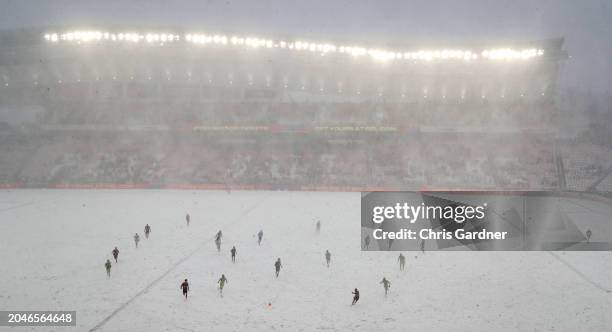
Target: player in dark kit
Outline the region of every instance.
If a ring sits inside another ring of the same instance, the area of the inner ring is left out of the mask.
[[[280,272],[281,266],[282,268],[281,260],[282,259],[278,258],[274,265],[275,267],[275,274],[278,279],[278,277]]]
[[[390,288],[390,283],[384,276],[382,280],[380,283],[384,285],[383,286],[385,291],[385,296],[387,296],[389,288]]]
[[[327,251],[326,249],[325,257],[327,265],[327,267],[329,267],[331,258],[331,254],[328,249]]]
[[[146,224],[145,228],[144,229],[145,236],[148,240],[149,235],[151,231],[151,226],[150,228],[149,224]]]
[[[187,212],[185,219],[186,219],[186,223],[188,227],[190,223],[190,216]]]
[[[138,244],[140,240],[140,237],[137,232],[134,236],[135,246],[137,248],[138,248]]]
[[[352,305],[356,304],[358,301],[360,297],[359,292],[360,291],[356,288],[355,287],[354,292],[351,293],[354,294],[353,301],[352,300]]]
[[[107,274],[108,278],[110,278],[110,273],[112,264],[111,263],[110,259],[107,259],[106,263],[105,261],[105,267]]]
[[[365,249],[369,249],[370,242],[370,238],[369,235],[366,235],[365,240],[364,238]]]
[[[405,264],[405,257],[401,252],[398,259],[400,266],[400,270],[404,270]]]
[[[425,253],[425,240],[423,240],[425,239],[421,240],[420,248],[423,254]]]
[[[260,230],[257,235],[258,237],[258,245],[260,245],[263,237],[263,232],[264,231]]]
[[[590,242],[590,239],[592,235],[592,232],[589,228],[586,232],[587,243],[588,242]]]
[[[235,260],[237,251],[234,245],[230,251],[231,255],[232,263],[235,263]]]
[[[114,259],[116,262],[117,264],[117,262],[119,251],[117,247],[115,247],[112,251],[112,252]]]
[[[189,288],[188,280],[186,278],[183,283],[180,286],[180,287],[182,290],[183,296],[187,299]]]

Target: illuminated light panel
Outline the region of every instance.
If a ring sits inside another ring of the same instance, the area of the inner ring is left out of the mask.
[[[264,48],[280,48],[295,52],[310,52],[322,55],[331,54],[342,54],[357,58],[365,57],[377,62],[421,62],[460,61],[469,62],[477,60],[513,61],[518,60],[527,60],[543,56],[545,50],[534,48],[521,49],[505,48],[495,48],[479,50],[459,49],[440,49],[407,51],[373,48],[355,45],[339,45],[331,43],[307,41],[298,39],[294,41],[266,39],[262,38],[233,35],[193,33],[186,33],[182,37],[175,33],[141,32],[126,31],[122,32],[116,32],[92,30],[73,30],[61,33],[49,32],[43,35],[44,40],[53,43],[87,43],[92,42],[137,43],[153,43],[162,45],[183,40],[188,44],[201,45],[215,45],[249,49]]]
[[[119,32],[98,31],[90,30],[75,30],[62,33],[46,33],[44,36],[44,40],[52,42],[71,42],[82,43],[102,41],[124,42],[137,43],[141,41],[166,43],[180,40],[180,36],[172,33],[139,33],[131,31]]]

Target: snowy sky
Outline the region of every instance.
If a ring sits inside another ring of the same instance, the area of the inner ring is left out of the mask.
[[[80,26],[114,24],[136,26],[174,26],[198,28],[202,31],[248,33],[275,36],[282,34],[293,36],[321,37],[389,43],[416,44],[426,41],[445,42],[463,42],[525,40],[565,37],[567,50],[570,56],[563,70],[562,87],[577,87],[599,93],[612,94],[612,1],[606,0],[382,0],[361,1],[341,0],[172,0],[130,0],[82,1],[54,0],[44,1],[0,0],[0,29],[36,26],[61,25]]]

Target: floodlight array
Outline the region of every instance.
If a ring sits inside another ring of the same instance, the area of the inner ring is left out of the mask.
[[[155,32],[142,33],[134,32],[114,32],[90,30],[75,30],[62,33],[44,33],[44,40],[53,43],[67,42],[72,43],[110,42],[163,45],[169,43],[182,42],[199,46],[214,46],[253,49],[261,48],[272,49],[283,49],[294,52],[312,53],[324,56],[328,54],[341,54],[357,58],[366,57],[378,62],[403,61],[421,62],[444,61],[464,61],[468,62],[478,60],[502,61],[527,60],[543,56],[545,50],[534,48],[517,49],[509,48],[498,48],[477,50],[463,49],[445,49],[402,51],[377,48],[370,48],[363,46],[316,42],[301,40],[280,40],[241,36],[217,34],[186,33],[182,36],[176,33],[167,32],[163,33]]]

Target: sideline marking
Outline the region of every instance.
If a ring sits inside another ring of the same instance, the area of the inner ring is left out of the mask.
[[[597,288],[607,293],[612,293],[612,290],[610,290],[602,286],[598,283],[592,280],[568,262],[560,257],[556,254],[552,252],[548,251],[549,255],[550,254],[565,265],[584,280],[586,281]]]
[[[165,272],[160,276],[147,285],[147,286],[118,307],[105,318],[88,331],[91,332],[98,330],[114,317],[117,314],[124,309],[135,300],[142,295],[150,290],[154,286],[171,272],[177,267],[191,257],[209,243],[210,240],[206,240],[190,253],[174,264]],[[227,224],[232,224],[245,219],[243,218],[256,208],[260,206],[267,197],[264,197],[250,208],[248,209],[238,217]],[[214,239],[213,235],[210,239]]]
[[[36,202],[27,202],[29,203],[24,203],[8,207],[0,210],[0,212],[3,212],[11,210],[34,204]]]

